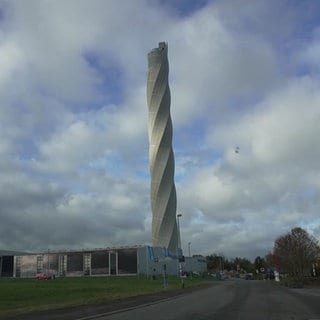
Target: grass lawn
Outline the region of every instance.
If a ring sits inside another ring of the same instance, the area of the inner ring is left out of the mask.
[[[168,287],[164,290],[163,285],[163,280],[160,276],[155,280],[135,276],[123,277],[90,277],[68,278],[57,278],[53,280],[17,279],[0,279],[0,320],[2,316],[10,316],[27,313],[36,310],[47,310],[71,306],[109,302],[118,299],[168,290],[173,290],[181,287],[181,279],[174,277],[169,277],[168,282]],[[186,287],[194,286],[201,283],[203,279],[195,278],[189,279],[184,279]]]

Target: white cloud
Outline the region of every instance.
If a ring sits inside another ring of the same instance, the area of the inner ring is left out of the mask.
[[[105,150],[100,149],[103,137],[100,131],[96,127],[91,127],[86,123],[82,121],[78,121],[69,124],[65,130],[57,133],[52,138],[41,145],[39,149],[40,153],[40,158],[44,160],[44,162],[39,161],[39,168],[51,171],[52,172],[56,171],[61,172],[71,172],[78,169],[79,167]]]
[[[189,220],[195,213],[195,207],[203,211],[206,222],[215,224],[218,231],[226,221],[240,223],[243,229],[242,233],[251,228],[260,228],[260,224],[267,224],[272,223],[274,230],[272,234],[284,232],[285,227],[311,223],[317,218],[319,205],[319,165],[318,161],[320,149],[317,142],[320,96],[317,89],[319,85],[316,79],[306,78],[293,80],[285,87],[271,95],[250,114],[246,114],[235,122],[212,128],[208,135],[207,143],[213,147],[224,151],[224,158],[216,165],[198,170],[180,191],[184,209]],[[237,248],[241,247],[240,235],[237,231],[231,238],[228,234],[222,236],[221,241],[228,238],[228,244]],[[263,244],[271,248],[274,238],[268,236],[269,231],[260,230],[266,233]],[[254,234],[243,237],[243,241],[254,238]],[[239,153],[235,153],[236,146],[240,146]]]
[[[177,172],[178,207],[184,215],[181,222],[183,243],[192,242],[193,252],[210,253],[214,251],[232,255],[253,256],[271,248],[275,237],[296,225],[306,226],[316,232],[319,192],[319,121],[318,31],[313,12],[287,6],[277,1],[213,1],[196,11],[180,16],[178,3],[164,5],[157,1],[16,1],[8,2],[0,22],[0,133],[1,203],[0,215],[2,223],[0,246],[23,249],[93,246],[150,243],[150,223],[148,149],[146,91],[147,52],[161,41],[169,41],[170,78]],[[304,32],[313,35],[302,39]],[[234,153],[238,145],[241,152]]]
[[[14,42],[5,42],[0,44],[0,60],[1,62],[0,66],[1,70],[0,75],[0,83],[2,86],[3,84],[14,76],[14,71],[18,69],[20,66],[23,60],[22,56],[21,51]]]
[[[173,110],[173,114],[177,124],[184,122],[189,122],[192,117],[203,118],[203,112],[208,117],[213,119],[221,117],[220,113],[224,112],[234,100],[248,100],[250,96],[256,97],[264,94],[278,83],[277,60],[272,45],[253,34],[234,34],[219,16],[215,5],[202,10],[189,19],[181,21],[172,31],[170,37],[173,47],[172,60],[172,66]]]

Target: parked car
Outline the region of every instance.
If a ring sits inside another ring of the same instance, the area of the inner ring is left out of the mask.
[[[37,280],[50,280],[51,278],[52,277],[48,275],[43,273],[39,273],[41,274],[37,274],[36,277]]]

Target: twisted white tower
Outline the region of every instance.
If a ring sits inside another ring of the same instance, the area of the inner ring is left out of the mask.
[[[152,240],[153,246],[165,247],[173,252],[177,252],[178,239],[176,217],[176,193],[174,181],[174,156],[172,148],[172,123],[170,113],[170,91],[168,81],[169,67],[167,54],[168,48],[166,43],[161,42],[158,47],[148,53],[147,103],[149,110],[148,133],[149,131],[149,156],[151,179],[151,205],[153,217],[152,222]]]

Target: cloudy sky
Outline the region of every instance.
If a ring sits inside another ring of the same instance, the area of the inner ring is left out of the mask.
[[[168,42],[170,67],[171,111],[173,124],[178,210],[183,215],[180,222],[182,243],[186,253],[190,241],[192,253],[223,253],[229,257],[239,256],[253,258],[271,251],[275,238],[296,226],[303,227],[319,239],[320,231],[320,2],[316,0],[295,1],[277,0],[198,0],[121,0],[1,0],[0,6],[0,248],[29,251],[142,244],[151,244],[151,214],[150,210],[146,89],[147,53],[162,41]]]

